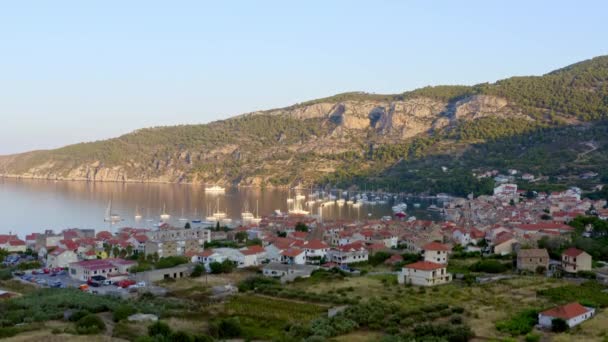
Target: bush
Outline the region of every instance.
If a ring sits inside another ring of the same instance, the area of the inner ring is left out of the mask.
[[[528,333],[525,337],[525,342],[539,342],[541,338],[541,335],[534,333]]]
[[[567,323],[564,319],[558,318],[556,318],[552,320],[551,331],[559,333],[568,330],[569,327]]]
[[[69,321],[76,322],[80,320],[82,318],[90,314],[90,312],[86,310],[80,310],[73,312],[69,317]]]
[[[471,265],[469,269],[473,272],[497,273],[501,273],[506,271],[510,269],[510,265],[508,264],[502,263],[496,260],[481,260]]]
[[[529,309],[523,311],[519,313],[507,320],[498,321],[496,324],[496,329],[499,331],[511,334],[513,336],[521,335],[529,333],[537,322],[538,311],[534,309]]]
[[[170,341],[175,342],[191,342],[195,339],[192,336],[187,333],[182,331],[178,331],[178,332],[173,333],[170,338]]]
[[[188,257],[182,256],[170,256],[168,257],[164,257],[159,259],[155,266],[157,270],[158,269],[161,269],[174,267],[179,265],[188,263],[189,261]]]
[[[255,289],[265,289],[279,286],[280,282],[276,279],[262,276],[251,276],[241,281],[238,285],[239,292],[244,292],[251,291]]]
[[[106,326],[102,319],[96,315],[90,314],[83,317],[76,322],[76,330],[78,334],[96,334],[105,331]]]
[[[126,319],[130,316],[136,313],[137,311],[135,308],[129,305],[122,305],[113,310],[113,320],[116,322]]]
[[[148,335],[153,337],[156,336],[162,336],[167,337],[171,336],[172,332],[172,331],[168,324],[165,323],[160,321],[157,321],[149,326],[148,329]]]
[[[195,278],[198,277],[199,277],[204,274],[205,270],[203,266],[201,264],[197,264],[193,269],[192,274],[191,272],[191,277]]]
[[[220,321],[218,325],[218,336],[221,338],[233,338],[238,337],[242,334],[242,330],[240,322],[238,318],[227,318]]]

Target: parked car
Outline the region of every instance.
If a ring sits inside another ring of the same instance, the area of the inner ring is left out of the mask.
[[[53,288],[59,288],[63,286],[61,285],[63,285],[61,281],[56,280],[56,281],[53,282],[48,285]]]
[[[89,290],[89,286],[87,284],[83,284],[79,286],[78,289],[82,291],[87,291]]]
[[[25,275],[25,272],[21,271],[16,271],[12,274],[15,276],[16,276],[20,277]]]
[[[117,285],[118,286],[122,288],[127,288],[132,285],[136,284],[136,282],[132,280],[126,279],[118,282]]]

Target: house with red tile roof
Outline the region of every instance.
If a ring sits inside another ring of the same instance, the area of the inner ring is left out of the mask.
[[[302,265],[306,263],[306,255],[304,250],[297,248],[293,247],[288,249],[281,252],[281,262],[287,264],[295,264]]]
[[[64,240],[60,240],[57,245],[58,247],[63,249],[75,251],[78,249],[79,245],[74,241],[70,239],[62,239]]]
[[[433,262],[441,264],[447,264],[448,260],[448,256],[451,251],[451,247],[447,245],[437,242],[433,241],[424,245],[422,248],[423,250],[423,257],[425,261]]]
[[[398,277],[398,282],[402,284],[408,284],[420,286],[432,286],[444,284],[451,282],[452,278],[451,274],[447,272],[447,265],[428,261],[418,261],[404,266]]]
[[[558,318],[564,320],[568,325],[571,328],[591,318],[595,315],[595,309],[590,307],[585,307],[577,302],[573,302],[565,305],[556,307],[539,313],[538,318],[539,325],[544,328],[551,329],[553,320]]]
[[[9,240],[7,245],[5,245],[4,249],[9,252],[14,253],[21,253],[25,252],[27,248],[26,245],[25,241],[18,239],[11,239],[13,240]]]
[[[576,248],[567,248],[562,254],[561,266],[564,271],[570,273],[576,273],[580,271],[591,271],[592,267],[592,258],[589,254],[584,251],[580,250]]]
[[[70,263],[77,262],[78,260],[77,254],[72,250],[68,250],[61,248],[56,248],[48,253],[46,261],[46,268],[63,268],[68,267]]]
[[[388,265],[395,265],[403,261],[403,257],[399,254],[394,254],[386,260],[385,261],[384,263]]]
[[[367,261],[369,256],[366,244],[362,241],[358,241],[345,245],[332,248],[327,252],[327,260],[330,262],[335,262],[340,265],[344,265],[354,263]]]
[[[136,264],[136,261],[114,258],[109,258],[101,260],[87,260],[69,263],[69,274],[72,279],[83,281],[87,281],[95,276],[103,276],[111,280],[117,281],[126,278],[128,275],[130,268]]]

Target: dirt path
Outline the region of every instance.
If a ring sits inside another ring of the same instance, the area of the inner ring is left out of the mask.
[[[588,154],[598,149],[599,148],[594,141],[590,141],[588,142],[584,142],[580,144],[582,144],[590,148],[590,149],[584,152],[582,152],[578,154],[576,159],[575,162],[579,161],[579,159]]]

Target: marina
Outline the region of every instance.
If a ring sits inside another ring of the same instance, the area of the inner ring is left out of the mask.
[[[15,232],[25,234],[44,229],[58,230],[72,227],[102,229],[130,226],[152,229],[165,222],[175,226],[183,226],[188,222],[199,225],[214,224],[219,220],[224,225],[255,224],[261,221],[261,217],[273,214],[277,211],[284,214],[321,216],[323,220],[376,219],[393,215],[392,206],[403,201],[411,203],[405,211],[408,215],[423,218],[440,215],[438,211],[430,212],[425,209],[431,204],[437,204],[430,199],[400,198],[396,203],[393,195],[368,192],[344,192],[340,190],[310,189],[300,189],[296,194],[293,190],[228,187],[221,191],[209,191],[203,186],[172,184],[71,182],[10,179],[0,178],[0,204],[5,210],[0,233]],[[34,215],[23,208],[36,208]],[[413,202],[421,204],[418,208],[414,207]]]

